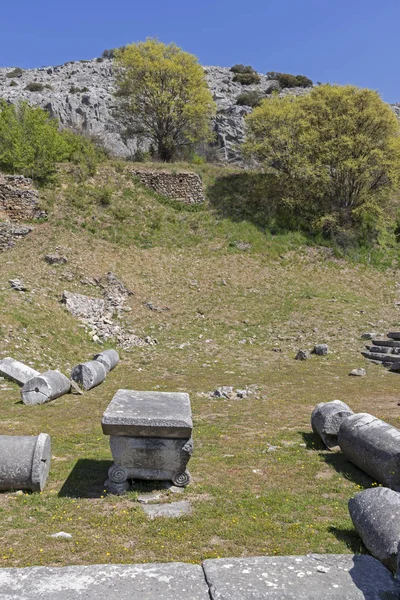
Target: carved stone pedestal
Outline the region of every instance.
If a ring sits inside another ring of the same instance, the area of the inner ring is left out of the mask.
[[[189,395],[180,393],[148,392],[139,392],[128,390],[119,390],[104,413],[102,421],[103,432],[110,437],[110,445],[114,461],[109,470],[105,486],[108,492],[119,495],[125,493],[130,487],[131,480],[143,480],[172,481],[174,485],[184,487],[190,483],[190,475],[186,468],[193,450],[191,409]]]

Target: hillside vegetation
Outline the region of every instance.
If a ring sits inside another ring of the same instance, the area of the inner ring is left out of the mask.
[[[376,483],[338,456],[324,451],[310,431],[309,419],[315,403],[340,398],[357,411],[370,412],[399,427],[398,376],[365,361],[358,352],[364,347],[359,335],[365,331],[383,332],[400,327],[397,253],[362,250],[346,260],[334,249],[310,244],[301,233],[265,229],[265,212],[259,210],[261,199],[269,205],[255,179],[237,169],[198,165],[207,187],[208,199],[204,208],[188,208],[158,196],[140,186],[130,174],[133,164],[106,161],[91,178],[69,163],[62,168],[57,182],[40,190],[50,218],[2,257],[0,281],[0,336],[2,356],[12,356],[42,370],[53,367],[68,373],[74,364],[88,359],[100,348],[60,303],[63,289],[98,296],[100,290],[81,281],[113,271],[134,293],[121,323],[141,337],[149,335],[159,343],[121,352],[122,360],[103,385],[82,396],[68,395],[41,406],[23,406],[17,385],[0,381],[0,434],[35,435],[42,431],[51,434],[53,459],[48,483],[43,494],[0,494],[0,566],[187,561],[198,562],[207,557],[363,551],[347,512],[347,500],[358,490]],[[102,487],[112,460],[107,438],[101,433],[101,415],[118,388],[189,392],[194,416],[195,453],[189,465],[194,481],[179,497],[191,501],[194,514],[183,518],[147,520],[133,491],[122,497],[106,496]],[[318,342],[330,344],[330,354],[303,362],[293,360],[298,348],[311,349]],[[209,392],[224,384],[253,392],[244,399],[211,398]],[[43,257],[57,249],[69,259],[65,266],[48,266]],[[11,290],[8,280],[19,277],[29,287],[25,294]],[[366,378],[350,378],[348,372],[359,365],[367,368]],[[50,535],[62,530],[72,534],[72,540],[52,539]],[[251,182],[253,203],[242,204]],[[170,310],[151,311],[146,302]]]

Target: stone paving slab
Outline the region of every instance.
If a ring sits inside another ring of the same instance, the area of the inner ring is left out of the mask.
[[[287,556],[205,560],[203,566],[210,589],[212,600],[400,600],[400,584],[396,583],[390,572],[377,560],[367,555],[311,555],[309,556]]]
[[[54,567],[32,567],[21,569],[0,569],[0,600],[108,600],[112,599],[129,600],[209,600],[210,596],[201,566],[182,563],[171,563],[167,564],[119,565],[105,565]]]
[[[188,394],[184,393],[155,392],[138,391],[119,389],[103,414],[102,423],[103,434],[117,436],[146,437],[175,438],[190,439],[193,426],[191,412],[190,400]]]

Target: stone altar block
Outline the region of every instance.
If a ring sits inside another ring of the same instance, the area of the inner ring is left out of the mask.
[[[110,436],[110,445],[114,461],[108,472],[108,478],[104,485],[108,492],[120,495],[129,489],[131,479],[148,480],[163,480],[172,481],[175,486],[184,487],[190,483],[190,475],[186,467],[193,451],[191,407],[188,393],[145,392],[120,389],[115,395],[103,415],[102,422],[103,433]]]

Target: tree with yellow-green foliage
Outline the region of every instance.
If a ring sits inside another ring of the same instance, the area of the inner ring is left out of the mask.
[[[400,170],[400,129],[398,120],[388,105],[384,103],[376,92],[351,86],[323,85],[313,89],[309,94],[300,97],[288,96],[281,98],[277,96],[264,100],[247,119],[247,138],[245,146],[246,152],[271,173],[275,173],[281,184],[283,202],[308,225],[311,230],[332,234],[341,228],[376,229],[376,223],[385,219],[385,210],[399,182]]]
[[[147,139],[153,145],[159,158],[164,161],[171,161],[180,149],[211,139],[211,118],[215,113],[215,104],[208,88],[203,69],[194,55],[185,52],[174,44],[166,45],[154,39],[148,39],[144,42],[134,43],[116,51],[115,56],[117,94],[124,115],[129,117],[131,134]]]

